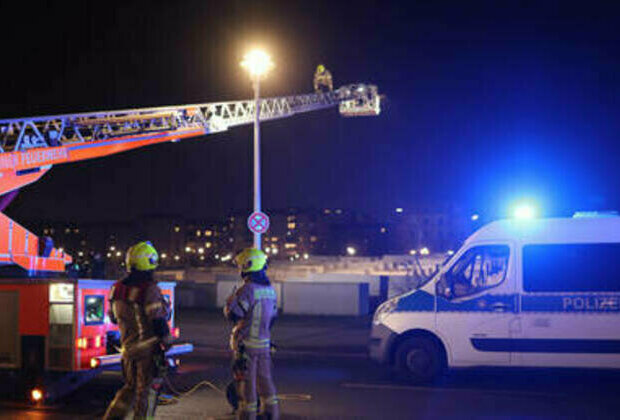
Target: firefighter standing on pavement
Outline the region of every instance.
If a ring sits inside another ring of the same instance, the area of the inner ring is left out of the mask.
[[[333,91],[333,85],[331,72],[325,68],[324,64],[317,65],[317,68],[314,77],[313,83],[315,92],[319,93],[323,91],[323,88],[326,88],[329,92]]]
[[[153,272],[157,266],[158,260],[157,252],[150,242],[141,242],[127,250],[126,263],[129,274],[125,279],[116,282],[109,293],[110,309],[109,316],[113,323],[117,323],[121,334],[122,354],[122,365],[125,384],[118,392],[104,415],[104,419],[122,419],[133,409],[134,419],[153,418],[157,401],[157,392],[155,388],[159,384],[154,384],[158,375],[156,362],[162,359],[164,352],[171,342],[170,332],[167,322],[170,315],[170,309],[153,277]]]
[[[228,298],[224,313],[227,318],[235,323],[230,340],[230,346],[234,353],[233,372],[237,386],[237,393],[241,400],[237,418],[244,420],[256,420],[258,409],[257,392],[260,397],[262,418],[275,420],[279,419],[279,405],[271,371],[272,367],[271,355],[270,330],[277,311],[277,300],[276,293],[266,274],[267,258],[263,252],[254,248],[247,248],[235,257],[235,261],[241,272],[244,284]]]

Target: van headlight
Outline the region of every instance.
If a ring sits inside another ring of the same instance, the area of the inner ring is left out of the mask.
[[[376,311],[373,318],[373,325],[377,325],[382,323],[386,316],[393,312],[396,308],[398,303],[398,299],[390,299],[379,306]]]

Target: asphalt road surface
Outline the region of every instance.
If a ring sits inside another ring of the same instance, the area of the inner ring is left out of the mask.
[[[291,318],[282,320],[278,335],[281,340],[290,339],[275,356],[275,378],[282,401],[282,419],[467,419],[471,418],[592,419],[620,417],[620,372],[587,370],[513,370],[483,369],[454,371],[433,385],[412,386],[394,377],[391,373],[367,360],[360,346],[367,326],[367,320],[345,319]],[[185,357],[179,373],[170,381],[177,392],[193,391],[158,408],[157,419],[230,419],[230,409],[221,391],[230,378],[229,365],[223,343],[220,347],[210,340],[218,337],[218,331],[225,335],[226,325],[219,322],[216,315],[187,314],[181,317],[181,328],[200,344],[193,354]],[[107,372],[55,406],[34,409],[16,405],[12,402],[0,402],[0,419],[88,419],[100,417],[120,384],[119,372]],[[338,340],[343,340],[342,349],[332,346]]]

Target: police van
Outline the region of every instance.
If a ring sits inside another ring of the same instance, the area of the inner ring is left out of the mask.
[[[620,368],[620,217],[575,217],[554,219],[504,220],[490,223],[472,234],[436,275],[419,288],[384,302],[374,314],[369,350],[372,359],[395,367],[417,381],[431,380],[448,367],[494,366]]]

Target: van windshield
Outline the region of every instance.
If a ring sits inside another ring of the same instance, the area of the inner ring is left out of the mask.
[[[472,248],[465,252],[441,277],[437,284],[437,293],[441,296],[448,299],[464,297],[498,285],[503,282],[507,272],[508,263],[510,252],[510,248],[505,245],[486,245]]]

